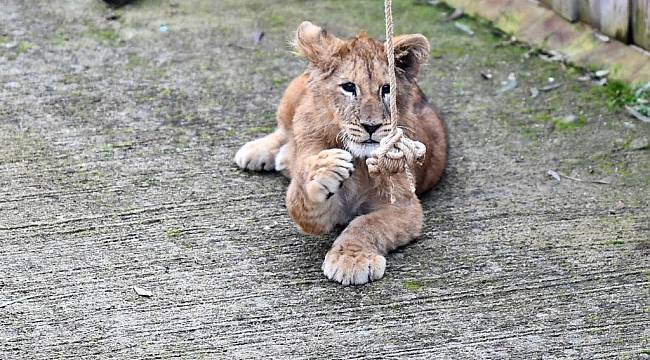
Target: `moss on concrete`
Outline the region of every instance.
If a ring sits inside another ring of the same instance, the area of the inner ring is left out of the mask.
[[[183,230],[179,228],[170,228],[166,230],[165,231],[166,236],[171,238],[178,237],[183,233]]]
[[[404,282],[403,280],[403,285],[407,290],[411,290],[411,291],[420,289],[423,285],[419,282],[414,280],[405,280]]]

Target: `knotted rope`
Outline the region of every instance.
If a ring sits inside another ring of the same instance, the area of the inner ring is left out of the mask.
[[[397,127],[398,120],[397,97],[397,88],[395,70],[395,60],[393,38],[394,35],[392,13],[392,0],[385,0],[384,3],[386,36],[385,49],[388,61],[389,84],[390,88],[389,104],[390,116],[390,133],[380,141],[379,148],[366,161],[368,168],[370,174],[386,174],[390,177],[392,174],[405,172],[409,183],[411,192],[415,193],[415,180],[411,168],[415,162],[419,163],[423,160],[426,150],[425,145],[420,142],[412,140],[405,136],[402,129]],[[391,204],[395,201],[391,188]]]

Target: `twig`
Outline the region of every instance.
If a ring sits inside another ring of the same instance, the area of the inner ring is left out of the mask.
[[[564,178],[575,181],[580,182],[585,182],[589,183],[602,184],[609,185],[612,183],[602,180],[585,180],[569,176],[559,172],[557,172],[558,175]]]
[[[227,46],[236,48],[244,50],[254,51],[257,49],[253,48],[244,46],[234,43],[228,43]]]
[[[586,181],[578,178],[577,178],[569,176],[559,172],[557,172],[557,174],[564,178],[566,178],[570,180],[581,182],[585,182]]]

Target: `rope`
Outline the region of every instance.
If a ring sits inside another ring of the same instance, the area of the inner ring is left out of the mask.
[[[392,0],[385,0],[384,3],[386,40],[385,45],[385,51],[388,59],[389,79],[390,94],[389,99],[390,99],[389,103],[391,123],[391,132],[394,132],[397,127],[397,108],[396,104],[397,94],[397,90],[395,70],[394,43],[393,45],[394,30],[392,14]]]
[[[413,194],[415,191],[415,180],[411,168],[415,162],[421,164],[426,151],[425,145],[417,141],[412,140],[405,136],[402,129],[397,127],[398,120],[397,97],[397,88],[395,70],[395,62],[393,38],[394,34],[392,14],[392,0],[384,0],[385,22],[386,34],[385,51],[387,55],[390,92],[389,100],[390,120],[390,133],[380,141],[379,148],[366,161],[370,174],[388,174],[391,184],[391,189],[390,193],[391,203],[396,202],[392,192],[393,185],[390,176],[396,173],[405,173],[409,182],[410,190]]]

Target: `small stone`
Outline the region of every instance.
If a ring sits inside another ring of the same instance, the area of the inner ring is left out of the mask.
[[[646,149],[650,147],[650,140],[646,137],[638,137],[640,138],[635,138],[630,144],[629,148],[632,150],[642,150]]]
[[[628,129],[633,129],[637,127],[633,124],[629,122],[623,122],[623,126]]]
[[[595,75],[596,78],[602,78],[606,77],[609,73],[609,71],[607,70],[598,70],[600,71],[596,71],[594,75]]]
[[[578,117],[572,114],[569,114],[561,119],[560,121],[565,124],[572,124],[576,122]]]

